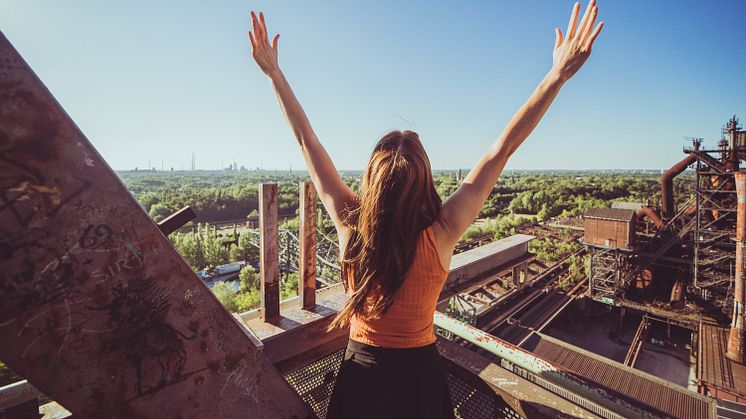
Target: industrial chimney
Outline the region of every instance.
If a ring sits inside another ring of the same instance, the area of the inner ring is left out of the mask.
[[[736,258],[733,317],[729,335],[727,350],[726,355],[729,359],[742,364],[746,362],[744,355],[744,347],[745,343],[744,328],[746,324],[746,289],[745,285],[746,277],[746,273],[744,270],[744,240],[746,240],[746,172],[736,172],[735,177],[737,200],[736,247]]]

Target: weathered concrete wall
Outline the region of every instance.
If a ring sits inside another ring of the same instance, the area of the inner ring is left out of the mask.
[[[487,273],[502,269],[510,269],[513,264],[525,259],[528,255],[528,244],[535,236],[517,234],[506,238],[454,255],[450,265],[450,272],[440,297],[441,301],[467,289],[475,285],[474,280]]]
[[[184,261],[5,38],[0,33],[0,343],[0,359],[41,390],[80,417],[307,417],[310,411]]]

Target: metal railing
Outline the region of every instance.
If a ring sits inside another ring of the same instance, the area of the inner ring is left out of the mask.
[[[658,415],[642,410],[625,402],[597,387],[591,387],[580,379],[545,360],[538,357],[527,351],[503,341],[483,331],[440,313],[436,312],[434,316],[434,322],[436,326],[500,358],[501,366],[542,387],[549,391],[605,418],[620,419],[628,417],[658,417]]]

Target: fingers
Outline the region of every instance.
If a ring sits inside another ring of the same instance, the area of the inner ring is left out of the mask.
[[[254,35],[257,46],[265,44],[267,41],[266,30],[265,30],[256,14],[252,10],[251,14],[253,30]]]
[[[251,11],[252,24],[253,28],[253,38],[252,46],[266,45],[269,46],[268,32],[263,12],[260,12],[258,18],[254,11]],[[280,35],[276,35],[272,42],[272,48],[277,49],[277,41]]]
[[[268,34],[265,21],[264,18],[263,12],[260,12],[259,17],[262,30],[263,36],[264,41],[267,42],[268,40]]]
[[[272,48],[276,51],[274,52],[278,52],[278,43],[280,35],[278,34],[276,34],[274,38],[272,44]]]
[[[587,30],[588,24],[593,10],[595,6],[595,0],[590,0],[585,11],[580,23],[577,33],[577,38],[583,40],[583,37]]]
[[[252,33],[252,31],[249,31],[248,33],[251,45],[253,50],[255,50],[257,46],[256,47],[256,42]]]
[[[590,34],[594,27],[596,18],[598,13],[598,8],[594,6],[591,12],[590,18],[583,29],[580,33],[578,38],[580,39],[581,43],[585,44],[588,39]]]
[[[574,36],[577,28],[578,20],[578,16],[580,7],[580,3],[575,3],[570,19],[568,26],[567,35],[567,39],[572,39]]]
[[[257,46],[261,41],[261,36],[260,32],[261,32],[258,21],[256,15],[252,10],[251,12],[252,26],[255,42]]]
[[[596,28],[590,36],[586,42],[584,46],[586,51],[590,50],[595,40],[598,36],[602,29],[604,25],[603,21],[596,26]]]
[[[563,36],[562,32],[559,28],[555,28],[556,38],[555,45],[554,49],[559,48],[563,41]]]

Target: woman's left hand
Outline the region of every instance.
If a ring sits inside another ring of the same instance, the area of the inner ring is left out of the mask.
[[[268,75],[279,70],[278,59],[278,46],[279,34],[275,35],[270,46],[266,25],[263,14],[260,11],[259,18],[253,11],[251,12],[253,31],[248,32],[252,48],[252,54],[254,59],[263,72]]]
[[[590,56],[592,45],[603,27],[603,22],[599,23],[594,29],[594,25],[598,12],[598,8],[596,5],[596,0],[590,0],[584,15],[578,26],[578,20],[580,8],[580,3],[575,3],[568,27],[567,32],[563,37],[562,31],[558,27],[556,30],[556,38],[555,47],[553,53],[553,69],[562,80],[568,80],[580,69]]]

